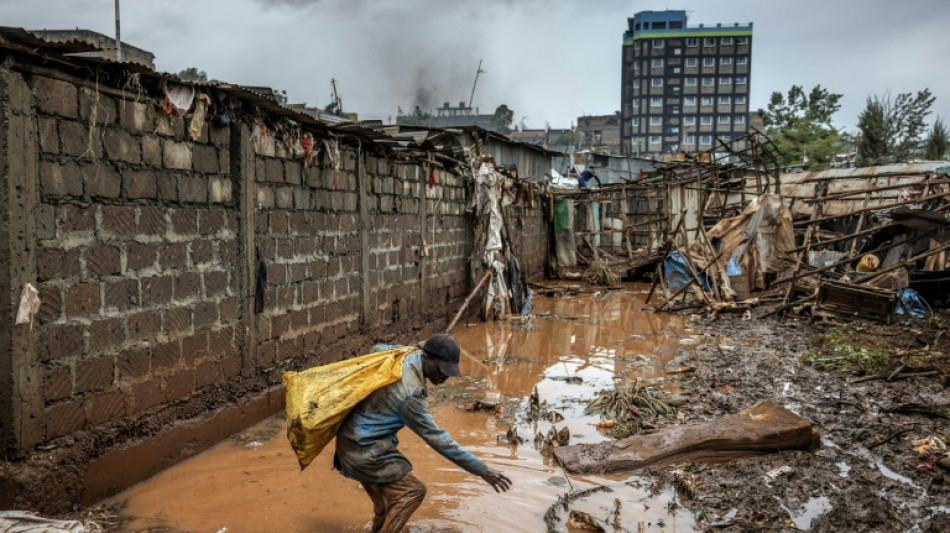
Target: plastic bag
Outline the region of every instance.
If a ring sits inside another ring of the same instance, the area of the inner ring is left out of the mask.
[[[400,347],[298,372],[285,372],[282,379],[286,388],[287,435],[302,470],[312,462],[335,436],[340,425],[351,409],[373,392],[402,378],[404,357],[418,348],[410,347]]]

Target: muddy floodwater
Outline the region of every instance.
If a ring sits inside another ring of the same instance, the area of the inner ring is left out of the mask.
[[[412,532],[545,532],[544,514],[556,499],[571,489],[610,484],[615,491],[595,494],[573,504],[572,508],[602,515],[619,508],[622,524],[631,531],[692,531],[694,524],[691,513],[673,504],[673,491],[656,489],[648,478],[630,477],[567,476],[556,463],[533,446],[536,433],[569,427],[572,444],[605,440],[595,427],[598,418],[583,414],[586,401],[601,390],[612,388],[618,381],[651,380],[658,389],[670,386],[662,380],[663,367],[700,342],[679,317],[640,311],[648,286],[629,284],[626,291],[555,298],[535,297],[532,320],[461,324],[453,331],[463,348],[462,377],[430,389],[429,406],[437,422],[490,466],[503,471],[515,481],[511,492],[496,495],[480,478],[467,474],[433,451],[407,428],[400,432],[401,449],[414,464],[414,472],[428,487],[427,497],[409,525]],[[275,416],[111,499],[108,503],[121,503],[126,532],[311,532],[364,531],[371,517],[371,503],[359,485],[331,470],[332,445],[302,473],[286,438],[284,418]],[[563,416],[564,420],[531,422],[524,416],[534,388],[549,408]],[[467,411],[464,406],[478,400],[503,405],[501,412]],[[526,442],[515,447],[500,439],[512,426]]]

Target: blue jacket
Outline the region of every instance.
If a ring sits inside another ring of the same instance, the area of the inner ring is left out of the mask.
[[[387,484],[397,481],[412,470],[411,462],[398,450],[397,432],[406,425],[435,450],[458,466],[475,475],[482,475],[489,469],[486,465],[452,439],[448,432],[438,427],[428,410],[426,401],[427,389],[422,367],[422,350],[416,350],[406,356],[403,363],[403,376],[401,380],[373,392],[350,412],[339,429],[336,438],[336,464],[344,476],[361,482],[373,484]],[[388,345],[375,345],[371,351],[375,352],[396,348]]]

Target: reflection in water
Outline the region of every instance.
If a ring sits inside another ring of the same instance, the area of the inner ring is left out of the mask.
[[[536,297],[534,320],[459,326],[454,332],[463,348],[462,370],[466,377],[430,390],[430,407],[437,421],[465,447],[515,480],[512,492],[498,495],[480,479],[466,474],[430,449],[410,431],[400,432],[401,449],[413,462],[416,475],[428,485],[428,496],[410,524],[412,531],[544,532],[543,516],[548,507],[570,488],[564,472],[532,446],[533,435],[550,430],[551,421],[528,422],[521,416],[535,387],[542,401],[565,417],[555,425],[569,428],[572,443],[595,442],[605,439],[595,428],[597,418],[583,414],[587,399],[615,384],[662,376],[662,368],[684,348],[678,343],[684,329],[680,318],[641,312],[642,291],[560,298]],[[283,432],[283,418],[275,417],[199,456],[190,459],[115,497],[112,501],[127,501],[125,512],[132,520],[128,532],[164,525],[176,531],[216,531],[225,526],[229,533],[272,531],[363,531],[371,515],[370,501],[358,484],[331,470],[332,453],[323,453],[305,472],[300,472]],[[649,531],[691,531],[693,522],[688,512],[667,510],[672,493],[650,496],[649,481],[626,477],[569,476],[575,489],[610,483],[616,492],[596,494],[577,502],[577,508],[605,518],[620,503],[622,524],[634,532],[641,521]],[[456,404],[468,398],[500,401],[511,408],[501,415],[461,411]],[[496,440],[513,425],[528,442],[516,447]],[[630,478],[646,484],[643,489],[617,482]]]

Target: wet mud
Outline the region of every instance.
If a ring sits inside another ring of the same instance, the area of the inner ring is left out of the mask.
[[[475,454],[515,480],[512,491],[502,495],[441,457],[408,430],[400,432],[401,449],[413,463],[416,476],[429,486],[426,499],[410,523],[411,532],[521,532],[580,531],[567,525],[586,515],[606,531],[950,531],[950,482],[939,469],[922,471],[909,442],[948,429],[943,419],[883,412],[895,402],[945,403],[947,391],[939,380],[925,379],[848,384],[851,375],[808,368],[800,359],[813,343],[810,322],[722,320],[712,323],[689,317],[656,314],[643,310],[644,285],[629,285],[621,292],[535,299],[535,316],[527,320],[461,324],[453,331],[463,347],[463,377],[430,389],[429,405],[438,423]],[[358,484],[331,470],[332,453],[324,452],[302,473],[286,440],[284,419],[278,415],[100,504],[111,512],[108,530],[127,532],[368,531],[371,503]],[[600,391],[633,382],[690,398],[677,417],[656,419],[657,428],[726,417],[765,399],[780,404],[818,426],[823,447],[814,452],[784,452],[714,464],[689,464],[651,468],[629,475],[569,475],[533,441],[553,428],[568,436],[570,444],[603,442],[608,439],[596,426],[600,417],[585,414],[585,405]],[[552,505],[568,493],[605,486],[566,505]],[[546,416],[532,416],[530,396],[536,390]],[[696,365],[696,371],[672,375],[668,369]],[[514,433],[525,442],[511,445]]]

